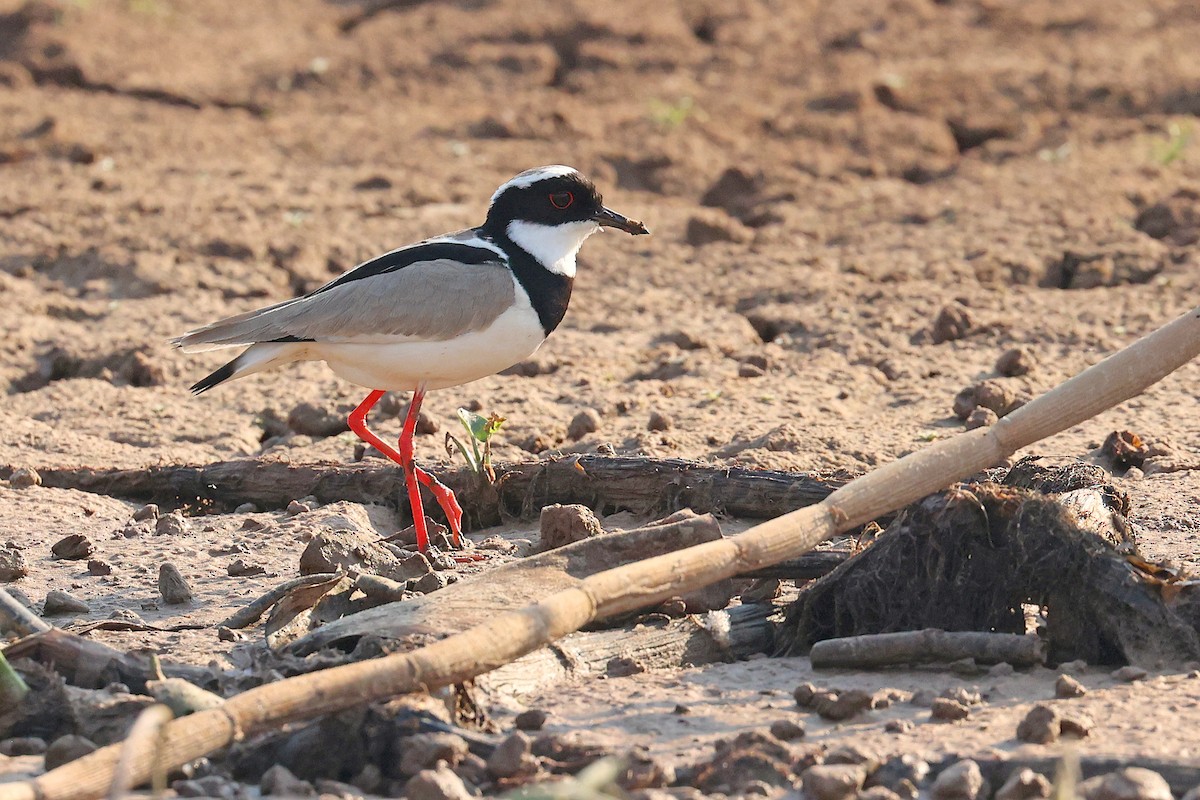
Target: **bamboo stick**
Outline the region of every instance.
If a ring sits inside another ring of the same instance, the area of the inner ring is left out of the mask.
[[[1082,422],[1137,394],[1200,354],[1200,311],[1199,307],[1038,398],[994,425],[938,442],[849,483],[818,504],[763,523],[737,537],[707,543],[595,574],[524,609],[504,613],[475,627],[416,650],[300,676],[255,688],[229,699],[223,706],[174,721],[165,726],[161,750],[133,755],[129,764],[131,778],[139,784],[149,779],[155,762],[174,767],[205,755],[236,741],[299,719],[307,719],[403,693],[433,690],[483,674],[575,631],[599,618],[653,605],[721,579],[798,556],[825,539],[912,502],[998,462],[1023,447]],[[27,782],[0,785],[0,800],[90,800],[106,794],[122,747],[113,744]]]

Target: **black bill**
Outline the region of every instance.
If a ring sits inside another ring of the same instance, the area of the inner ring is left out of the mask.
[[[649,231],[642,222],[629,219],[607,208],[602,208],[592,218],[602,226],[616,228],[634,235],[649,234]]]

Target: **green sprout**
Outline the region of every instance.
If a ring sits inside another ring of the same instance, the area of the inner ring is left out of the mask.
[[[1192,126],[1188,123],[1170,122],[1167,131],[1168,137],[1166,141],[1158,141],[1154,143],[1152,156],[1156,162],[1163,166],[1167,166],[1176,161],[1183,158],[1186,150],[1194,138]]]
[[[695,111],[695,106],[693,98],[689,96],[683,96],[673,103],[657,100],[651,100],[649,114],[651,119],[657,124],[666,128],[679,128]]]
[[[15,708],[30,690],[19,674],[12,669],[2,651],[0,651],[0,708],[7,709]]]
[[[487,479],[489,484],[494,483],[496,478],[491,461],[491,440],[507,419],[494,414],[485,417],[463,408],[458,408],[458,417],[467,434],[465,438],[470,445],[470,449],[451,433],[446,434],[446,452],[452,457],[456,447],[474,473]]]

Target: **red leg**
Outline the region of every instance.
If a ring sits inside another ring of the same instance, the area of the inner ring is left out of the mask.
[[[373,390],[349,416],[348,423],[351,429],[364,441],[373,446],[386,456],[401,465],[405,474],[407,491],[413,516],[418,548],[421,552],[427,551],[429,547],[427,528],[420,496],[420,487],[417,482],[412,461],[411,433],[415,428],[415,416],[410,408],[409,417],[413,418],[410,431],[410,420],[406,417],[404,430],[408,437],[408,450],[404,452],[405,435],[401,436],[401,451],[398,452],[372,432],[366,426],[366,415],[385,392],[381,390]],[[413,404],[419,408],[419,401]],[[414,400],[419,396],[414,393]]]
[[[428,487],[446,516],[451,533],[452,542],[455,547],[461,547],[462,535],[462,522],[463,512],[452,490],[429,473],[415,465],[413,458],[413,445],[412,440],[425,392],[422,387],[414,392],[406,417],[404,426],[399,443],[399,452],[411,467],[416,481]]]

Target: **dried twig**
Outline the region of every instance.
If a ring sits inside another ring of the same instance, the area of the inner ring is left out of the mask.
[[[1079,423],[1135,395],[1200,354],[1200,311],[1199,307],[1028,404],[988,428],[979,428],[934,444],[849,483],[818,504],[764,523],[736,537],[714,541],[595,574],[528,607],[500,614],[468,630],[414,650],[266,684],[233,697],[220,708],[191,715],[166,725],[161,763],[175,766],[205,755],[243,737],[252,736],[295,720],[310,718],[404,693],[428,690],[462,682],[501,666],[602,618],[643,608],[734,575],[795,557],[828,538],[916,500],[1003,460],[1019,449]],[[101,797],[109,786],[120,746],[103,748],[27,782],[0,785],[0,800],[63,800]],[[135,781],[145,781],[153,772],[155,753],[131,754],[131,773]]]
[[[224,620],[217,626],[233,629],[241,629],[253,624],[270,608],[297,588],[333,581],[341,577],[340,573],[318,573],[303,576],[287,581],[273,588]]]
[[[1014,666],[1024,667],[1044,663],[1046,645],[1035,636],[981,632],[948,632],[936,629],[919,630],[829,639],[814,643],[809,654],[814,668],[874,668],[907,664],[946,662],[969,658],[985,665],[1006,662]]]

